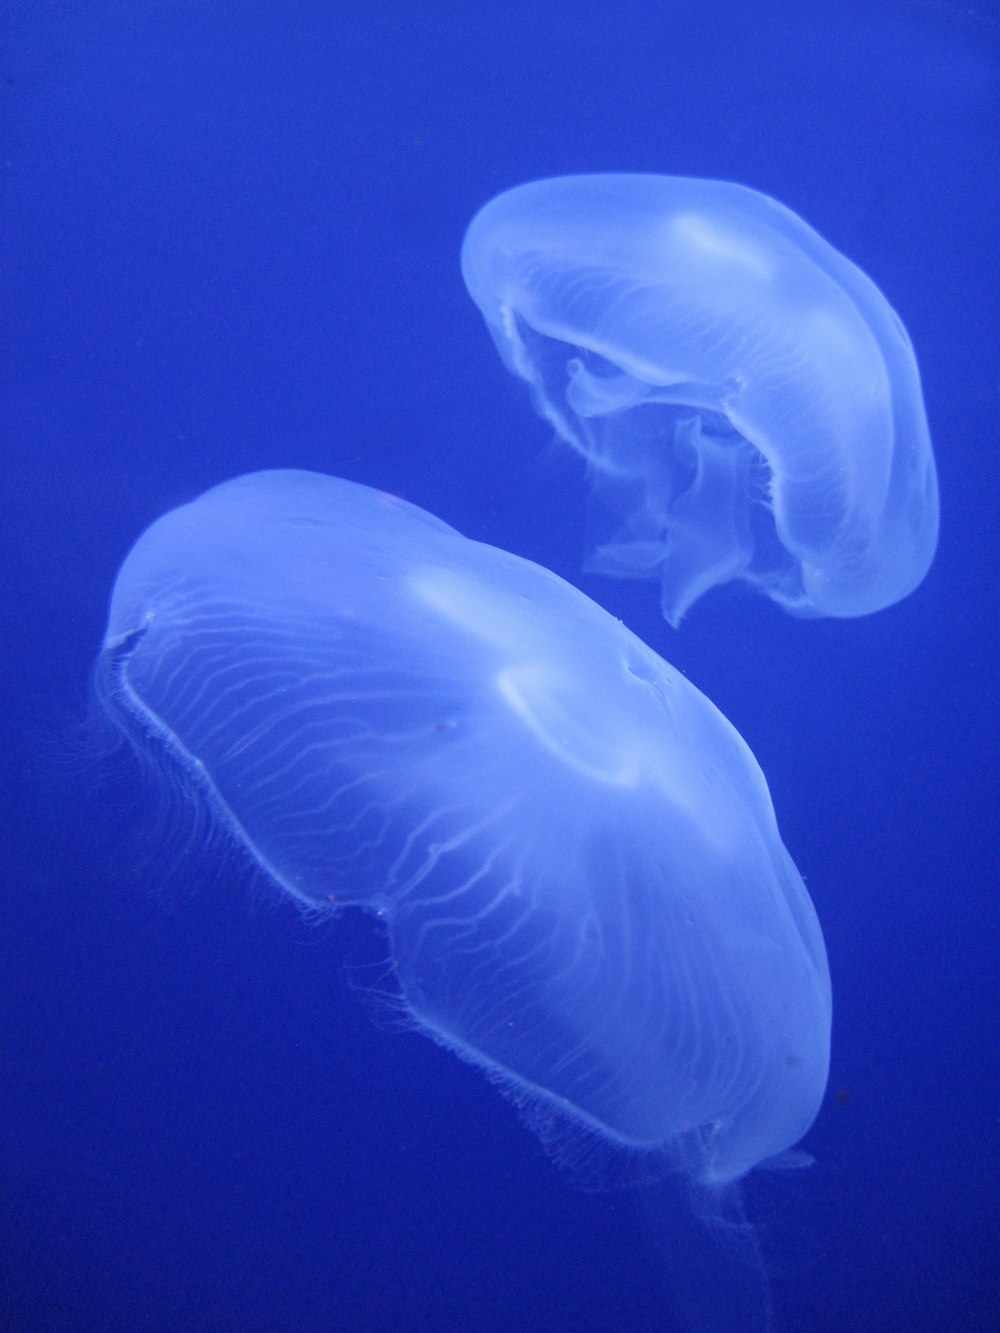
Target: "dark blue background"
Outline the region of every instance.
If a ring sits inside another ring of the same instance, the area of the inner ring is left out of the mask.
[[[628,1196],[574,1191],[483,1078],[419,1037],[380,1031],[344,978],[380,950],[371,924],[350,917],[317,930],[248,896],[237,881],[190,862],[191,889],[156,895],[156,834],[127,769],[108,782],[76,750],[115,568],[140,530],[163,510],[236,473],[283,464],[333,472],[405,495],[472,535],[539,560],[584,587],[701,686],[745,734],[768,776],[785,840],[808,882],[828,939],[836,1003],[831,1093],[806,1143],[816,1167],[748,1188],[774,1281],[779,1327],[795,1330],[979,1330],[997,1326],[997,837],[998,209],[1000,17],[990,3],[590,3],[586,0],[63,4],[7,4],[3,21],[2,598],[0,989],[0,1327],[15,1330],[669,1329],[660,1254],[642,1240]],[[729,178],[776,195],[863,267],[900,311],[918,350],[941,477],[944,528],[928,581],[905,603],[859,622],[796,622],[752,595],[727,589],[698,606],[678,634],[660,620],[653,587],[581,577],[585,501],[578,467],[558,450],[499,361],[458,276],[458,246],[471,213],[497,190],[537,176],[622,169]]]

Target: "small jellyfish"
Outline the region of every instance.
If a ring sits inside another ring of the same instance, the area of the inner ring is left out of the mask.
[[[562,439],[584,456],[594,494],[613,518],[610,534],[590,554],[588,568],[601,574],[658,579],[664,616],[675,627],[698,598],[719,583],[742,579],[797,616],[847,616],[874,612],[909,594],[924,577],[935,552],[938,524],[937,484],[915,357],[904,327],[873,282],[791,211],[755,190],[725,182],[625,173],[555,178],[519,186],[493,199],[472,219],[462,249],[463,276],[507,367],[531,385],[537,407]]]
[[[578,1135],[678,1162],[698,1181],[724,1184],[798,1141],[815,1116],[827,1080],[831,992],[821,932],[805,886],[780,838],[764,777],[738,733],[698,690],[583,594],[529,561],[468,539],[413,505],[353,483],[296,470],[243,476],[162,517],[138,540],[118,575],[96,679],[99,699],[110,718],[176,790],[178,777],[277,888],[310,910],[361,906],[386,927],[402,1004],[422,1031],[491,1074],[552,1144]]]

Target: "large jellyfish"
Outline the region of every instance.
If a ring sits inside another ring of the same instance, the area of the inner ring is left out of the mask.
[[[824,946],[812,903],[780,837],[763,775],[737,732],[699,691],[584,595],[533,563],[470,540],[409,503],[355,484],[306,472],[277,470],[241,477],[162,517],[138,540],[118,575],[97,674],[98,696],[115,725],[149,758],[183,780],[274,885],[308,908],[364,907],[386,927],[403,1005],[427,1034],[487,1070],[542,1126],[664,1156],[703,1182],[728,1182],[798,1141],[814,1119],[827,1079],[831,995]]]
[[[548,179],[516,187],[487,203],[468,228],[462,252],[463,275],[508,368],[531,384],[537,406],[563,440],[584,455],[594,492],[615,518],[609,537],[594,549],[587,566],[600,573],[659,579],[664,616],[676,626],[695,601],[716,584],[741,578],[796,615],[854,616],[878,610],[905,596],[921,581],[934,555],[938,523],[937,483],[915,358],[903,325],[873,282],[791,211],[754,190],[725,182],[625,173]]]

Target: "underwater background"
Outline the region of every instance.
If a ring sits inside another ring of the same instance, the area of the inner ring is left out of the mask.
[[[117,567],[148,522],[221,480],[263,467],[311,468],[395,492],[472,536],[538,561],[584,590],[701,688],[745,736],[767,776],[783,837],[816,903],[830,958],[835,1006],[828,1098],[802,1146],[816,1161],[809,1170],[749,1177],[744,1196],[772,1291],[775,1327],[790,1330],[985,1330],[998,1326],[997,630],[1000,360],[1000,13],[993,3],[772,3],[419,0],[268,4],[8,3],[0,9],[3,179],[0,395],[2,674],[0,697],[0,1327],[4,1330],[652,1330],[682,1327],[671,1299],[670,1247],[628,1192],[575,1188],[482,1075],[423,1038],[376,1022],[358,980],[384,967],[384,941],[361,913],[313,926],[212,864],[212,847],[160,857],[164,829],[136,768],[103,762],[87,731],[89,680]],[[655,586],[581,574],[588,513],[583,473],[502,366],[459,275],[459,246],[472,214],[497,191],[537,177],[589,171],[649,171],[738,181],[780,199],[872,277],[904,320],[917,352],[941,483],[942,539],[928,578],[905,602],[860,620],[797,620],[736,584],[710,594],[675,632],[660,617]],[[737,1282],[729,1327],[742,1328]]]

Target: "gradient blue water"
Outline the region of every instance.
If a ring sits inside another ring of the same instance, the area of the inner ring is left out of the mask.
[[[608,4],[423,5],[305,3],[248,19],[245,6],[24,6],[3,18],[4,331],[14,352],[2,359],[4,687],[1,714],[4,875],[0,930],[0,1324],[17,1329],[660,1329],[665,1324],[663,1283],[622,1196],[574,1191],[479,1076],[417,1037],[376,1030],[350,988],[379,989],[387,962],[361,926],[312,929],[247,893],[237,871],[209,867],[202,880],[175,844],[157,897],[158,830],[126,770],[104,788],[69,760],[114,573],[134,537],[153,517],[230,475],[279,465],[330,471],[405,496],[477,538],[514,549],[581,586],[685,672],[740,728],[766,772],[783,833],[824,924],[836,996],[831,1092],[805,1145],[817,1165],[751,1186],[747,1201],[771,1256],[779,1328],[984,1329],[995,1323],[995,743],[996,392],[998,31],[987,4],[831,4],[763,6],[751,28],[741,6],[630,4],[628,23]],[[644,586],[580,576],[584,479],[518,397],[464,291],[456,257],[468,218],[499,189],[544,175],[624,169],[737,180],[782,199],[889,292],[917,348],[941,479],[943,531],[934,569],[915,595],[879,615],[848,622],[796,622],[759,599],[717,593],[671,632]]]

